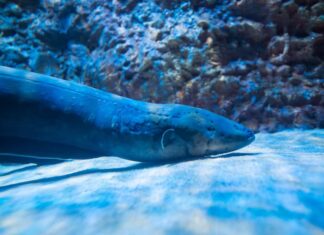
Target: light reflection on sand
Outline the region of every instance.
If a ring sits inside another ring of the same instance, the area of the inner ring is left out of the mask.
[[[256,141],[236,154],[185,162],[160,165],[143,164],[112,157],[80,161],[72,161],[58,164],[23,169],[24,166],[0,166],[1,173],[8,173],[0,177],[0,233],[7,234],[128,234],[131,230],[132,234],[323,234],[324,222],[322,215],[324,202],[324,148],[323,143],[324,130],[314,130],[312,131],[287,131],[274,134],[258,134]],[[16,167],[21,170],[15,172]]]

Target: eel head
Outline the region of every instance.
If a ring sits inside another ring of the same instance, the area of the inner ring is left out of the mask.
[[[183,105],[174,105],[170,111],[169,109],[170,115],[169,121],[162,132],[160,142],[161,150],[165,156],[174,156],[178,158],[191,157],[199,157],[209,155],[220,154],[233,151],[248,145],[255,139],[253,132],[249,129],[240,124],[221,116],[206,110]]]

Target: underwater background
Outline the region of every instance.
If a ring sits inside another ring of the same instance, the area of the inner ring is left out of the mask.
[[[76,1],[52,0],[10,1],[0,0],[0,57],[1,65],[24,69],[78,82],[127,97],[147,101],[163,103],[182,103],[208,109],[242,123],[256,131],[276,131],[288,128],[324,128],[323,76],[324,72],[324,37],[323,2],[314,0],[190,0],[152,0],[148,1],[130,0],[80,0]]]
[[[251,234],[324,235],[324,1],[318,0],[90,0],[0,0],[0,65],[35,72],[73,81],[133,99],[158,103],[181,103],[210,110],[243,124],[257,133],[255,142],[245,148],[232,153],[175,163],[138,163],[111,156],[85,160],[68,161],[57,163],[0,164],[0,235],[77,234],[191,234],[247,235]]]

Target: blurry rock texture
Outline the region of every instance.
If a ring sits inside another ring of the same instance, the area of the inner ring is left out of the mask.
[[[156,0],[149,1],[131,0],[100,0],[92,1],[84,0],[74,1],[62,0],[22,1],[18,0],[10,1],[0,0],[0,61],[2,65],[43,73],[82,83],[121,95],[141,100],[164,103],[181,103],[206,108],[240,122],[258,131],[276,131],[285,128],[324,128],[324,2],[319,0]]]

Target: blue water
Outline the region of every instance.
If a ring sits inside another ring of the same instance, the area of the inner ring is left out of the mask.
[[[156,165],[132,162],[114,157],[104,157],[92,160],[74,161],[51,165],[39,166],[34,164],[20,165],[0,165],[0,234],[213,234],[324,234],[324,143],[324,130],[314,130],[312,131],[286,131],[273,134],[258,134],[255,142],[249,146],[234,153],[193,161],[172,164]]]

